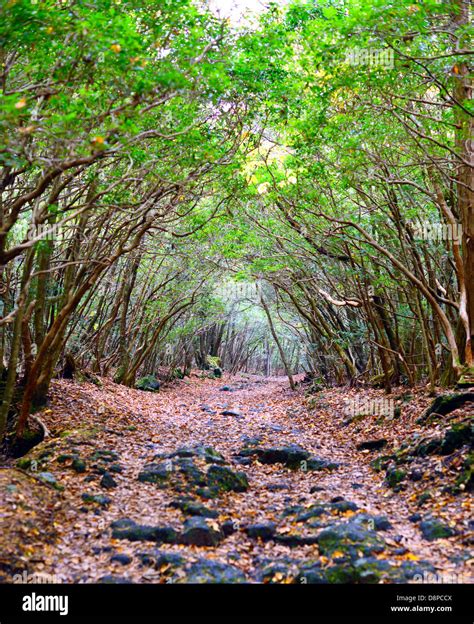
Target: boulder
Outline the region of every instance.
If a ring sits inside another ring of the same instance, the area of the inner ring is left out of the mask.
[[[210,488],[219,492],[222,491],[229,491],[242,492],[247,490],[249,486],[246,474],[242,472],[234,472],[228,467],[217,465],[211,465],[207,472],[207,483]]]
[[[387,440],[383,438],[379,439],[368,440],[360,443],[355,447],[360,451],[365,450],[379,450],[383,448],[383,447],[387,445]]]
[[[420,529],[424,538],[430,541],[433,541],[437,539],[445,538],[453,536],[455,532],[452,528],[440,520],[436,518],[427,517],[420,524]]]
[[[246,583],[247,581],[243,572],[237,568],[231,565],[205,559],[200,559],[186,567],[184,576],[177,579],[176,583],[209,584],[231,584]]]
[[[215,518],[219,515],[216,511],[209,509],[200,503],[191,499],[178,499],[171,502],[170,506],[178,509],[186,515],[194,516],[198,516],[210,518]]]
[[[366,555],[370,555],[382,552],[385,548],[385,542],[379,537],[375,531],[366,529],[359,523],[351,521],[347,523],[336,524],[326,528],[319,533],[317,541],[320,551],[325,555],[330,556],[337,551],[348,554],[352,557],[360,553]]]
[[[117,487],[118,485],[117,483],[110,473],[106,472],[105,472],[100,481],[101,488],[102,487],[106,489],[112,489]]]
[[[162,462],[160,463],[152,463],[145,465],[141,471],[138,476],[138,480],[142,482],[146,482],[153,483],[162,487],[166,487],[169,481],[170,475],[170,465],[166,462]]]
[[[180,541],[184,544],[188,545],[203,546],[217,546],[225,537],[220,527],[217,523],[213,522],[212,523],[205,519],[200,517],[193,517],[185,521],[183,530]]]
[[[143,377],[136,382],[135,388],[140,390],[154,392],[159,392],[160,388],[160,383],[152,374],[147,376]]]
[[[111,523],[112,533],[113,539],[125,539],[131,541],[152,541],[162,543],[169,543],[173,544],[178,542],[179,536],[174,528],[167,526],[159,526],[141,525],[130,519],[126,518]]]
[[[273,523],[262,523],[258,524],[248,525],[244,530],[248,537],[255,539],[260,539],[263,541],[267,541],[273,539],[276,529],[276,525]]]

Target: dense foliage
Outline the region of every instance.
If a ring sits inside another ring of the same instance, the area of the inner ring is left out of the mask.
[[[24,435],[31,409],[44,403],[52,376],[91,372],[112,375],[117,382],[134,386],[138,377],[166,370],[168,376],[188,374],[190,367],[292,373],[307,370],[327,383],[368,382],[381,385],[450,382],[474,373],[474,216],[472,159],[472,101],[469,63],[471,26],[467,2],[330,0],[272,4],[256,23],[233,26],[191,0],[95,0],[91,2],[3,0],[0,27],[1,84],[0,157],[2,165],[0,243],[1,286],[0,357],[2,388],[0,431]]]

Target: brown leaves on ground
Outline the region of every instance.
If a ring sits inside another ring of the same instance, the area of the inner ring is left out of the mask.
[[[211,522],[233,521],[237,530],[215,547],[174,544],[159,545],[159,550],[185,555],[190,562],[202,558],[231,564],[251,578],[257,562],[286,558],[319,562],[324,569],[344,553],[321,554],[317,543],[291,547],[283,543],[249,538],[242,529],[248,524],[277,522],[279,535],[301,535],[302,525],[287,510],[296,504],[309,509],[316,501],[326,503],[337,497],[356,503],[360,512],[386,515],[393,527],[384,533],[387,550],[376,557],[390,560],[392,565],[427,560],[445,574],[451,570],[469,579],[468,538],[469,501],[466,494],[444,494],[442,473],[428,483],[433,496],[420,507],[418,497],[426,488],[426,481],[408,482],[398,492],[385,486],[384,473],[373,470],[370,462],[381,453],[391,453],[416,432],[425,435],[430,429],[415,422],[431,400],[421,389],[413,391],[409,400],[397,394],[402,411],[397,419],[369,416],[346,423],[345,406],[355,391],[329,389],[307,398],[302,387],[295,393],[289,392],[287,381],[246,376],[218,381],[195,376],[155,394],[127,388],[103,379],[103,386],[60,380],[53,384],[51,404],[40,415],[53,435],[34,449],[25,459],[34,461],[33,468],[53,475],[62,491],[38,482],[34,470],[30,476],[14,468],[0,470],[0,493],[4,527],[0,532],[0,571],[7,581],[20,568],[57,575],[67,582],[95,582],[107,575],[122,576],[134,582],[167,582],[169,563],[158,568],[143,566],[137,554],[152,550],[157,545],[111,538],[110,523],[128,517],[143,525],[167,525],[179,530],[185,518],[180,510],[169,505],[176,499],[176,491],[136,480],[142,468],[157,457],[185,446],[206,445],[223,454],[227,460],[240,451],[248,438],[258,438],[262,447],[296,444],[320,458],[341,463],[339,469],[318,471],[291,470],[281,464],[263,464],[256,460],[245,466],[230,464],[232,469],[246,472],[250,487],[246,492],[225,492],[218,498],[198,501],[218,514]],[[415,512],[433,513],[457,530],[456,536],[427,543],[409,516]],[[386,449],[366,452],[355,448],[362,440],[386,438]],[[331,510],[329,516],[348,522],[355,512]],[[275,572],[272,582],[290,582],[294,577],[283,571]],[[104,488],[101,481],[104,471],[110,472],[116,487]],[[131,556],[126,565],[110,559],[118,554]],[[379,398],[384,395],[376,391],[363,391],[363,396]],[[222,391],[223,384],[231,386],[232,391]],[[221,413],[234,410],[238,416]]]

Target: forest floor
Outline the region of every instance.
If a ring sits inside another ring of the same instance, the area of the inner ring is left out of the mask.
[[[396,416],[365,415],[347,418],[347,399],[384,399],[381,391],[330,389],[306,396],[302,384],[297,392],[289,391],[287,379],[246,376],[217,380],[195,376],[157,393],[128,389],[103,379],[100,386],[59,380],[53,383],[50,405],[40,415],[52,434],[24,457],[0,469],[0,579],[9,582],[39,573],[67,583],[110,582],[279,582],[472,582],[472,527],[468,489],[462,480],[466,465],[467,439],[462,433],[449,454],[435,446],[451,432],[460,432],[473,413],[473,403],[434,423],[420,424],[416,421],[432,400],[423,390],[397,390],[391,397],[399,408]],[[378,448],[356,449],[359,444],[372,440]]]

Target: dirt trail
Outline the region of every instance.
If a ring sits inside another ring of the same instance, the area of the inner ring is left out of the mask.
[[[51,407],[42,415],[56,437],[33,450],[31,458],[46,450],[45,459],[34,459],[32,474],[51,474],[63,490],[56,495],[56,540],[42,540],[43,526],[25,551],[19,544],[14,565],[5,579],[22,570],[58,576],[66,582],[240,582],[398,582],[437,573],[447,580],[469,582],[466,548],[467,507],[465,495],[454,497],[437,510],[435,498],[431,507],[419,509],[413,501],[413,489],[396,493],[384,483],[385,472],[375,472],[368,463],[380,453],[356,451],[356,442],[367,434],[342,425],[343,391],[327,392],[321,405],[309,411],[302,392],[292,394],[285,379],[238,378],[230,380],[196,379],[156,394],[127,389],[105,381],[102,389],[91,384],[54,383]],[[216,459],[216,465],[245,475],[249,487],[244,491],[213,490],[209,480],[197,483],[211,465],[219,476],[212,457],[189,453],[192,457],[165,457],[180,448],[210,447],[222,455],[226,463]],[[321,460],[339,465],[310,471],[304,461],[291,468],[282,463],[264,463],[258,449],[284,448],[296,445]],[[422,538],[419,522],[408,519],[418,511],[424,516],[434,511],[452,520],[457,536],[431,541]],[[130,521],[144,527],[167,528],[168,534],[146,540]],[[7,501],[7,517],[20,523],[21,508],[12,491]],[[316,536],[335,525],[338,531],[329,545]],[[138,479],[150,464],[155,466],[154,482]],[[169,468],[171,477],[155,474],[162,465]],[[121,519],[114,538],[110,525]],[[343,533],[348,524],[354,534]]]

